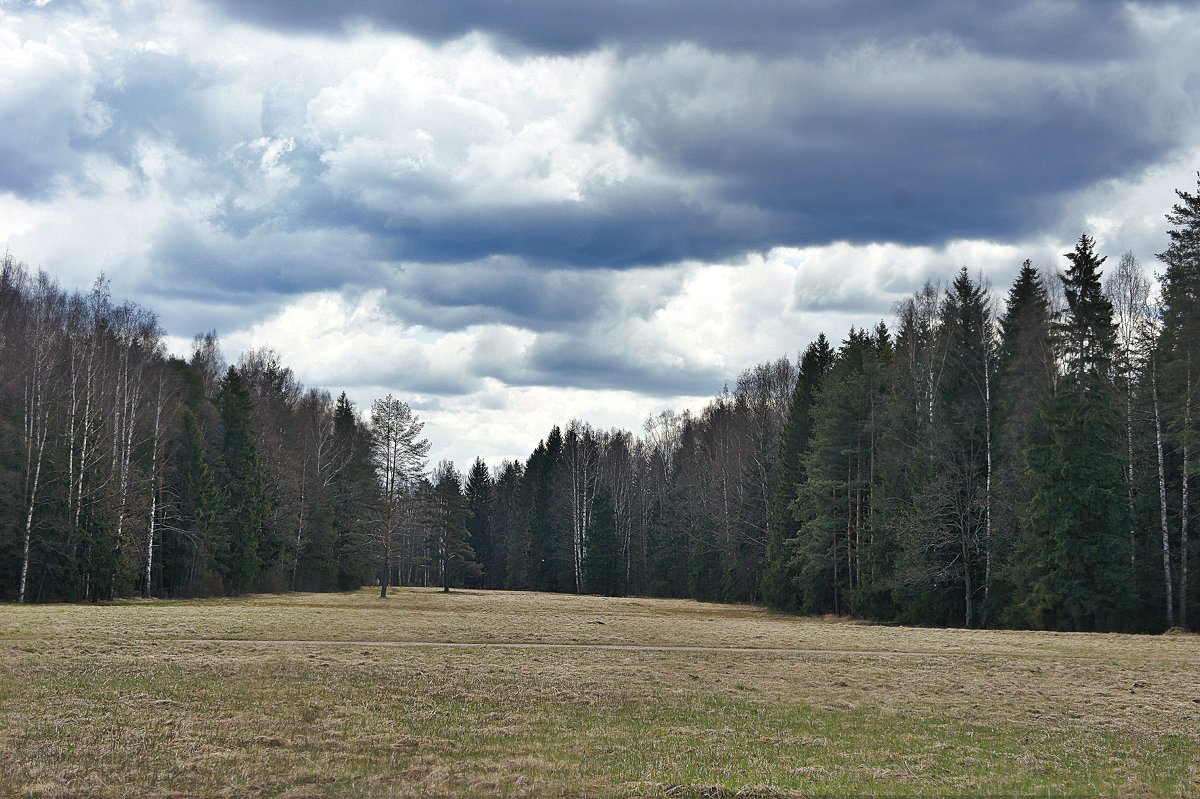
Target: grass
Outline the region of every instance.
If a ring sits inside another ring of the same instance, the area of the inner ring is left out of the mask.
[[[133,602],[99,606],[7,606],[0,609],[0,795],[55,796],[622,796],[957,795],[967,794],[1188,796],[1200,794],[1200,639],[1184,635],[1151,637],[898,628],[781,616],[756,608],[676,601],[402,589],[385,601],[372,593],[271,596],[192,602]]]

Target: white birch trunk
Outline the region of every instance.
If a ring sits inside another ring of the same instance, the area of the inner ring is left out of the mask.
[[[1168,627],[1174,627],[1173,593],[1168,521],[1167,493],[1166,487],[1163,437],[1158,390],[1156,359],[1151,359],[1151,372],[1153,399],[1153,410],[1155,425],[1162,542],[1163,568],[1165,583],[1165,593]]]

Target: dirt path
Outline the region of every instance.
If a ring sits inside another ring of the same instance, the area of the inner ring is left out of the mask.
[[[161,640],[188,644],[312,646],[349,646],[391,648],[491,649],[639,652],[679,652],[786,655],[811,655],[932,658],[951,657],[956,655],[1002,657],[1089,657],[1081,654],[1064,655],[1057,653],[1008,652],[1000,653],[969,653],[811,648],[729,647],[690,645],[647,645],[592,643],[502,642],[470,642],[346,640],[255,639],[202,638],[198,639],[165,639]]]

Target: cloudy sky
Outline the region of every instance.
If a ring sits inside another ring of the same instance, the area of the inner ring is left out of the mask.
[[[0,246],[71,287],[85,288],[103,270],[115,295],[156,309],[177,353],[200,331],[216,328],[230,357],[251,346],[273,346],[306,384],[346,391],[363,406],[387,391],[409,401],[428,424],[434,458],[524,457],[552,425],[575,417],[633,428],[662,408],[699,407],[744,368],[799,350],[821,330],[840,341],[848,327],[888,317],[894,301],[964,265],[1003,292],[1025,257],[1049,269],[1084,231],[1113,259],[1129,249],[1152,271],[1174,187],[1194,189],[1200,154],[1200,10],[1193,4],[1050,0],[905,2],[810,0],[407,0],[219,0],[0,0]]]

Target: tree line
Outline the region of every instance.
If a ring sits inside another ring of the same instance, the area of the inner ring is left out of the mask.
[[[697,414],[666,411],[647,421],[641,434],[597,430],[581,420],[553,428],[524,463],[473,464],[467,484],[470,538],[482,563],[481,585],[497,588],[666,596],[765,603],[775,608],[925,625],[1145,631],[1197,626],[1192,480],[1195,475],[1200,292],[1200,198],[1182,190],[1167,218],[1171,226],[1157,292],[1131,252],[1110,269],[1087,234],[1065,256],[1065,270],[1039,271],[1027,260],[1002,303],[964,268],[945,286],[930,283],[896,306],[893,323],[851,330],[836,348],[822,333],[794,364],[785,358],[749,369]]]
[[[344,590],[370,583],[448,583],[447,562],[458,581],[474,573],[474,557],[464,557],[465,536],[446,538],[446,530],[462,523],[458,498],[460,477],[448,463],[426,476],[421,423],[406,404],[389,396],[375,402],[367,418],[343,394],[335,400],[324,389],[305,389],[271,349],[253,350],[227,365],[215,332],[196,336],[190,360],[168,357],[156,316],[138,305],[113,303],[103,276],[87,293],[63,291],[51,278],[6,256],[0,266],[0,598],[19,601],[98,601],[133,595],[176,597],[211,596],[257,591]]]
[[[762,602],[781,609],[919,624],[1145,631],[1197,626],[1191,480],[1196,470],[1194,349],[1200,286],[1200,198],[1178,190],[1157,288],[1130,252],[1111,267],[1085,234],[1065,258],[1065,270],[1042,271],[1027,261],[1002,301],[964,268],[947,285],[929,284],[895,306],[893,323],[851,330],[836,348],[822,333],[794,363],[784,358],[748,369],[698,413],[663,411],[639,431],[599,430],[579,419],[552,429],[525,461],[474,462],[465,476],[445,461],[429,473],[423,425],[407,404],[390,396],[376,401],[368,414],[320,389],[305,389],[271,350],[254,350],[226,365],[215,332],[196,337],[190,360],[167,357],[156,318],[142,307],[113,304],[103,278],[86,294],[64,292],[45,275],[5,258],[0,282],[0,596],[20,601],[99,600],[128,595],[191,596],[261,591],[350,589],[366,584],[459,586]]]

